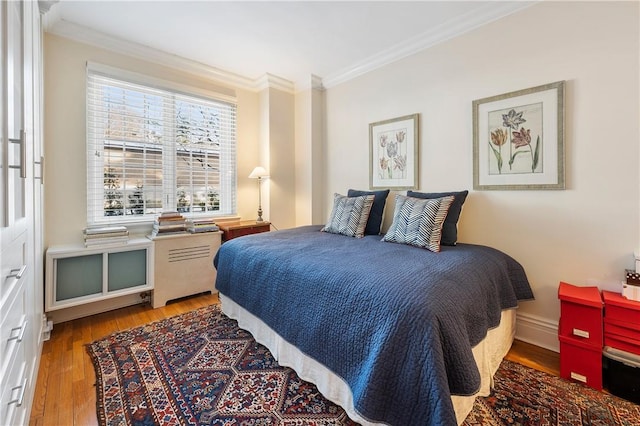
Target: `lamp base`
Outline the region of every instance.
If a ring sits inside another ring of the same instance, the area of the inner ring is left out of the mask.
[[[258,219],[257,217],[256,222],[262,222],[265,220],[262,218],[262,214],[263,212],[261,208],[259,208],[257,214],[258,212]]]

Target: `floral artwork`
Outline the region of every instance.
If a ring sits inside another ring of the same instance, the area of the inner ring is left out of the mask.
[[[518,173],[542,173],[541,153],[542,147],[542,103],[534,104],[488,112],[489,133],[490,131],[488,147],[493,155],[489,155],[489,174]]]
[[[378,177],[382,179],[394,179],[394,174],[396,179],[402,179],[406,178],[407,158],[407,147],[405,143],[407,132],[406,128],[379,133],[377,138],[380,149],[379,151],[379,160]]]
[[[388,188],[403,189],[416,187],[417,173],[417,158],[418,114],[412,115],[370,124],[370,188]]]
[[[526,190],[565,189],[564,162],[564,111],[565,105],[564,94],[565,81],[551,83],[472,101],[473,121],[473,189],[478,190]]]

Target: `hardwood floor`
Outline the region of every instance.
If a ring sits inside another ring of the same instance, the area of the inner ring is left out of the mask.
[[[97,425],[95,377],[94,368],[84,346],[112,333],[159,320],[218,302],[218,295],[201,295],[172,303],[162,308],[154,309],[148,305],[138,305],[54,325],[51,335],[51,339],[44,344],[30,420],[30,425],[67,425],[86,426]],[[516,341],[506,358],[552,374],[559,375],[559,354],[520,341]]]

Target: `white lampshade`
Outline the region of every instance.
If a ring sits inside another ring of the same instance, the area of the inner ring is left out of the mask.
[[[259,167],[255,167],[249,176],[249,178],[263,178],[268,177],[268,174],[264,167],[258,166]]]

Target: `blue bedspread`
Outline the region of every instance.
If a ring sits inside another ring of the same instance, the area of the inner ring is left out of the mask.
[[[370,236],[360,239],[319,232],[319,225],[239,237],[223,244],[216,257],[217,277],[216,286],[219,291],[262,320],[286,340],[339,375],[351,386],[356,410],[365,418],[394,425],[454,425],[456,421],[450,394],[470,395],[478,391],[480,376],[473,359],[472,348],[483,339],[488,329],[499,325],[502,309],[515,307],[518,300],[534,298],[526,276],[520,264],[500,251],[485,246],[462,244],[452,247],[443,246],[440,254],[405,245],[379,241],[381,236]]]

